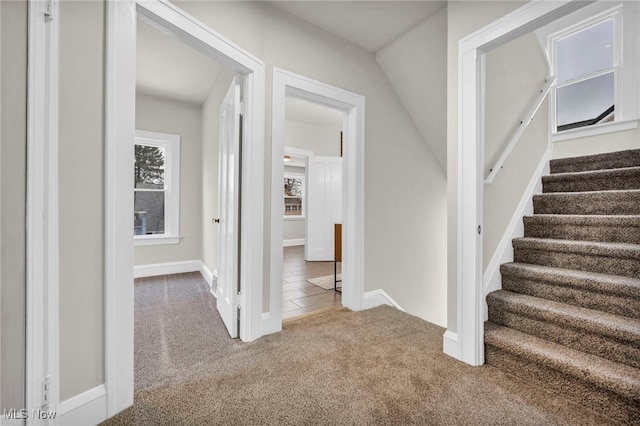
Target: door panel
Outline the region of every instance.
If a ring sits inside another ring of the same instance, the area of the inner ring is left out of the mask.
[[[240,78],[236,76],[233,80],[222,103],[220,111],[219,171],[219,250],[217,300],[217,308],[231,337],[238,337],[238,304],[239,260],[238,256],[239,248],[239,183],[241,159],[240,152],[241,139],[240,126]]]
[[[314,156],[309,158],[308,164],[307,191],[307,216],[306,220],[307,232],[305,250],[305,260],[310,261],[332,261],[334,257],[334,223],[342,223],[342,184],[343,162],[341,157],[330,157]]]

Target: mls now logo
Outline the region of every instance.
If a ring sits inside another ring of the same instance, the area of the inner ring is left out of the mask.
[[[35,409],[31,410],[31,416],[29,416],[29,411],[25,409],[17,410],[19,409],[4,409],[3,414],[4,418],[8,420],[15,420],[27,419],[30,417],[34,419],[44,420],[49,419],[55,419],[56,415],[56,411],[44,411],[39,409]]]

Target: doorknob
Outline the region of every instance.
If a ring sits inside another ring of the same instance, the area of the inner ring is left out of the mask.
[[[210,221],[213,223],[220,223],[220,219],[218,218],[214,218]]]

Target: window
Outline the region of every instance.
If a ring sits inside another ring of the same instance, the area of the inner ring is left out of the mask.
[[[176,135],[143,131],[136,131],[135,145],[134,174],[134,241],[136,245],[175,244],[179,242],[179,195],[180,137]]]
[[[549,24],[537,30],[536,34],[547,56],[550,75],[557,76],[557,82],[551,93],[552,141],[560,141],[637,128],[640,92],[640,83],[637,75],[640,62],[640,32],[637,23],[640,18],[640,4],[636,2],[595,2]]]
[[[616,18],[612,17],[600,21],[554,40],[555,64],[557,80],[556,95],[556,127],[558,132],[603,123],[615,121],[615,106],[618,41],[615,36]]]
[[[284,180],[284,218],[305,218],[305,208],[306,208],[304,199],[305,187],[305,180],[303,174],[285,173]]]

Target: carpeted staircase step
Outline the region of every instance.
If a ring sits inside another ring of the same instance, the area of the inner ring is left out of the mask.
[[[558,173],[577,172],[593,170],[614,169],[619,168],[636,167],[640,167],[640,149],[635,149],[616,152],[585,156],[560,159],[555,159],[550,161],[550,167],[551,173]]]
[[[578,271],[570,269],[520,263],[507,263],[500,266],[503,289],[513,292],[610,313],[640,319],[640,279],[621,276]]]
[[[487,363],[512,374],[537,383],[541,387],[555,391],[558,395],[600,410],[616,421],[631,424],[637,424],[640,414],[640,370],[626,365],[617,363],[522,333],[512,329],[485,322],[485,346]]]
[[[568,192],[593,191],[619,190],[632,189],[640,189],[640,167],[631,167],[616,169],[552,174],[547,176],[542,177],[543,189],[543,193]]]
[[[640,319],[621,316],[531,296],[498,289],[487,296],[490,321],[537,337],[636,368],[640,368]]]
[[[547,193],[533,196],[534,214],[558,214],[581,215],[640,215],[640,190],[616,190],[612,191],[574,192]]]
[[[640,244],[640,215],[545,215],[524,216],[524,237],[531,237],[575,240]]]
[[[515,262],[574,269],[582,271],[625,276],[635,278],[640,276],[640,245],[632,244],[563,240],[540,238],[532,238],[524,237],[513,239],[514,257]]]

